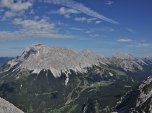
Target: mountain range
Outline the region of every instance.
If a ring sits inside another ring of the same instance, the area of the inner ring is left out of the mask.
[[[127,109],[134,107],[135,110],[136,106],[128,107],[130,101],[124,104],[122,97],[126,98],[125,96],[126,94],[131,95],[129,92],[131,91],[136,92],[138,85],[141,89],[143,88],[141,82],[149,76],[152,75],[152,60],[149,58],[136,58],[131,55],[127,54],[121,54],[119,53],[114,55],[110,58],[108,58],[101,56],[89,51],[85,51],[77,52],[67,48],[59,47],[51,47],[40,44],[29,46],[20,56],[19,56],[10,60],[6,63],[0,68],[0,96],[13,104],[20,109],[26,113],[106,113],[115,112],[126,113],[129,111],[123,110],[127,105]],[[142,99],[149,98],[152,94],[144,95],[141,91],[140,94],[145,96],[140,97],[137,94],[136,97]],[[144,101],[138,101],[138,105],[142,104]],[[139,109],[143,109],[140,106]],[[147,86],[149,83],[147,81]]]

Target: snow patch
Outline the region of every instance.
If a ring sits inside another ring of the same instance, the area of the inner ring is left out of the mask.
[[[31,72],[34,74],[39,74],[42,69],[35,69]]]
[[[114,76],[113,73],[109,72],[109,74],[111,77]]]

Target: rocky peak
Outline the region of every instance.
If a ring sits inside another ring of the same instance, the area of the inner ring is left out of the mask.
[[[42,69],[51,70],[51,71],[55,77],[57,77],[61,75],[61,72],[69,72],[69,70],[72,70],[76,72],[83,72],[86,70],[83,68],[92,67],[93,65],[106,64],[105,60],[106,59],[102,57],[93,53],[86,51],[80,52],[76,52],[70,49],[59,47],[50,47],[45,45],[39,44],[38,44],[27,48],[19,58],[14,59],[8,63],[8,64],[12,65],[10,66],[19,65],[20,68],[25,68],[31,70],[35,70],[32,72],[37,73],[39,73]]]
[[[132,71],[130,72],[138,70],[143,70],[143,66],[146,65],[146,62],[143,60],[139,58],[136,58],[131,55],[123,53],[116,53],[118,54],[114,54],[111,59],[111,63],[115,65],[116,67],[121,68],[125,71]]]
[[[126,60],[134,60],[135,59],[132,55],[125,53],[117,53],[112,56],[113,59]]]

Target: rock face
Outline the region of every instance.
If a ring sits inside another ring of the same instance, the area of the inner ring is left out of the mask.
[[[143,82],[136,90],[134,90],[125,96],[121,103],[121,105],[120,103],[117,107],[119,113],[129,113],[127,112],[132,113],[152,113],[152,77],[148,77],[148,79],[144,81]]]
[[[83,72],[85,71],[84,68],[90,67],[94,65],[105,64],[107,63],[106,59],[97,55],[93,54],[92,53],[87,51],[79,52],[71,51],[73,50],[59,47],[50,47],[43,45],[39,44],[30,47],[25,50],[21,56],[7,63],[11,66],[11,67],[16,65],[20,68],[25,68],[31,70],[33,70],[33,73],[39,73],[42,69],[51,70],[51,71],[55,77],[60,77],[61,75],[61,73],[68,73],[70,69],[76,72]]]
[[[0,113],[24,113],[24,112],[20,110],[12,104],[5,100],[1,98],[0,99]]]
[[[111,59],[111,63],[117,67],[123,69],[125,71],[129,71],[133,72],[131,71],[141,70],[142,71],[143,70],[143,66],[148,65],[146,63],[143,59],[137,58],[132,57],[134,56],[127,54],[123,54],[120,53],[113,55]]]

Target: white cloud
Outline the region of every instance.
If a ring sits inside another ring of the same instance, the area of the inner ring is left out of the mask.
[[[28,10],[30,8],[31,8],[34,2],[34,1],[37,2],[49,3],[54,4],[58,4],[63,6],[65,7],[61,7],[59,11],[60,13],[61,14],[65,16],[66,18],[70,18],[71,16],[71,14],[75,14],[82,13],[92,17],[95,18],[106,21],[107,22],[115,24],[117,24],[119,23],[115,21],[109,18],[108,18],[101,14],[95,11],[90,8],[89,8],[81,3],[77,2],[73,0],[40,0],[36,1],[38,0],[15,0],[15,3],[14,0],[1,0],[0,3],[0,7],[5,8],[6,8],[10,11],[12,12],[8,12],[7,11],[6,16],[16,16],[17,14],[16,12]],[[67,7],[69,8],[64,8]],[[89,23],[89,20],[88,21]]]
[[[29,13],[29,14],[34,15],[35,13],[34,9],[31,9]]]
[[[127,31],[131,33],[135,33],[136,32],[132,29],[130,28],[127,28]]]
[[[10,11],[6,11],[3,18],[9,17],[13,17],[17,15],[17,13],[15,12]]]
[[[25,2],[23,2],[23,0],[18,1],[20,0],[13,1],[15,0],[1,0],[0,3],[0,8],[4,8],[8,9],[5,11],[4,9],[4,13],[3,17],[1,17],[2,20],[6,20],[5,19],[13,17],[18,16],[24,13],[25,10],[27,10],[32,7],[32,3],[27,1]]]
[[[152,44],[146,43],[139,43],[138,42],[137,47],[148,47]]]
[[[24,29],[17,31],[14,32],[10,31],[0,31],[0,40],[18,40],[26,38],[72,38],[72,35],[71,37],[66,35],[54,33],[50,33],[42,31],[43,32],[37,31],[31,31],[23,30]]]
[[[76,10],[68,8],[62,7],[59,9],[59,12],[62,14],[79,14],[80,12]]]
[[[132,42],[134,40],[127,38],[122,38],[117,40],[119,42]]]
[[[109,18],[108,18],[101,14],[96,12],[96,11],[93,10],[80,3],[73,0],[42,0],[42,2],[48,3],[59,4],[73,9],[85,14],[89,16],[103,20],[107,22],[115,24],[119,24],[119,23]]]
[[[14,17],[19,16],[24,14],[24,11],[17,12],[11,11],[7,11],[4,13],[4,17],[3,15],[2,20],[6,20],[6,19]]]
[[[80,12],[76,10],[68,8],[62,7],[58,10],[58,14],[62,15],[66,18],[70,18],[72,14],[79,14]]]
[[[89,31],[85,31],[86,34],[90,34],[92,32],[88,30]]]
[[[55,24],[59,26],[65,26],[63,27],[68,26],[70,26],[66,23],[64,23],[60,21],[59,21]]]
[[[90,37],[94,38],[99,37],[99,34],[89,34]]]
[[[85,17],[77,17],[73,20],[81,22],[86,21],[87,21],[87,18]]]
[[[87,21],[87,23],[90,23],[96,20],[98,18],[88,18]]]
[[[62,7],[56,12],[61,15],[62,15],[66,18],[71,18],[72,16],[70,15],[75,14],[80,14],[80,12],[74,9]],[[75,21],[84,22],[90,23],[93,22],[96,24],[102,23],[100,22],[102,21],[97,21],[96,22],[97,18],[93,18],[81,17],[75,17],[74,19]]]
[[[100,21],[96,21],[95,24],[100,24],[102,22]]]
[[[105,4],[109,6],[110,6],[115,3],[114,2],[114,1],[108,0]]]
[[[80,31],[84,31],[83,30],[82,28],[75,27],[71,27],[72,30]]]
[[[101,35],[96,32],[91,30],[86,30],[88,31],[83,32],[89,36],[89,37],[94,38],[101,36]]]
[[[51,32],[54,31],[55,26],[52,22],[51,24],[45,20],[44,19],[38,20],[27,20],[19,19],[15,19],[13,23],[16,25],[21,25],[24,29],[33,30],[49,31]]]
[[[22,27],[21,28],[21,29],[14,31],[0,31],[0,39],[4,39],[13,40],[27,38],[72,38],[72,35],[71,37],[63,34],[61,34],[57,32],[54,24],[50,23],[47,21],[43,19],[39,20],[27,20],[19,19],[15,19],[13,23],[14,24]]]
[[[30,2],[24,2],[20,0],[21,1],[17,0],[15,3],[14,0],[1,0],[0,3],[0,7],[4,7],[9,9],[15,12],[18,11],[26,10],[30,8],[32,5],[32,3]]]
[[[92,18],[80,17],[75,17],[74,20],[80,22],[92,23],[93,22],[96,24],[97,21],[95,20],[98,18]]]
[[[141,42],[138,42],[134,43],[128,46],[130,47],[143,48],[150,47],[152,44],[151,43],[147,43],[143,42],[145,43]]]

